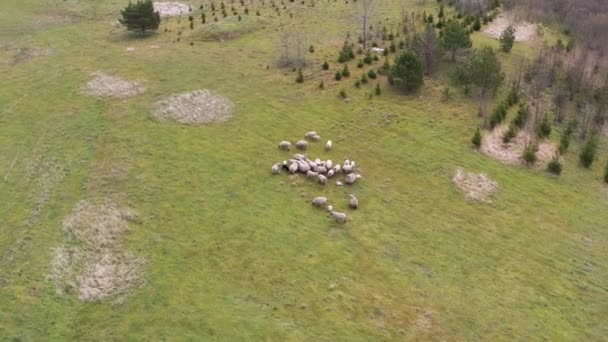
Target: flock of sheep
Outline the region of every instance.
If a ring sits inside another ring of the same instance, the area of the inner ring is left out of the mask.
[[[356,163],[346,158],[342,165],[338,163],[334,164],[332,160],[310,159],[307,154],[301,154],[297,153],[291,158],[282,162],[273,164],[271,171],[273,175],[279,175],[282,169],[292,174],[300,173],[305,174],[307,178],[316,180],[319,184],[323,185],[327,184],[328,180],[341,174],[345,175],[344,182],[348,185],[352,185],[363,176],[355,172]],[[347,214],[333,211],[333,206],[329,205],[326,197],[316,197],[312,202],[313,205],[320,208],[327,208],[329,215],[338,222],[346,222]],[[321,137],[316,132],[312,131],[305,134],[305,140],[300,140],[295,143],[295,147],[300,150],[305,151],[308,149],[308,140],[315,142],[321,141]],[[356,209],[359,203],[355,195],[349,193],[349,208]],[[280,150],[290,151],[292,147],[292,143],[288,141],[281,141],[278,146]],[[328,140],[325,145],[325,148],[328,152],[333,146],[332,140]],[[343,186],[342,181],[336,180],[336,186]]]

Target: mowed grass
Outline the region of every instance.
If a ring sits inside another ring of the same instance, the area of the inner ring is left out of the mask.
[[[181,42],[176,44],[175,18],[169,19],[170,32],[135,40],[113,25],[122,1],[95,1],[90,6],[74,1],[47,4],[32,0],[9,5],[0,27],[18,25],[24,28],[0,36],[0,40],[18,46],[51,47],[54,54],[0,65],[0,285],[0,335],[4,339],[37,340],[471,340],[602,340],[608,333],[604,318],[608,315],[608,191],[601,181],[601,167],[606,158],[606,149],[592,170],[582,170],[577,164],[578,143],[567,153],[564,173],[558,179],[539,171],[502,165],[470,149],[470,138],[478,122],[475,101],[455,92],[452,100],[442,101],[445,74],[427,78],[421,93],[406,96],[390,88],[382,78],[382,96],[368,99],[375,82],[356,90],[352,84],[361,72],[350,62],[352,76],[339,83],[332,80],[338,50],[348,30],[354,37],[358,31],[353,4],[320,1],[314,9],[294,6],[294,19],[261,16],[267,25],[231,41],[202,41],[202,31],[185,32]],[[123,245],[148,260],[145,272],[146,285],[119,302],[80,303],[75,296],[59,297],[49,276],[53,249],[68,241],[61,222],[81,199],[109,198],[140,213],[141,224],[133,224]],[[335,142],[332,152],[325,152],[320,144],[312,144],[309,155],[341,161],[346,157],[356,160],[364,177],[354,188],[323,187],[306,180],[270,175],[270,165],[290,156],[275,147],[281,139],[298,140],[310,129]],[[206,87],[233,99],[237,109],[231,122],[201,127],[155,122],[151,114],[155,102],[169,95]],[[302,31],[316,48],[303,85],[296,84],[294,72],[276,68],[280,27]],[[79,91],[96,69],[124,78],[145,80],[148,92],[127,101],[84,97]],[[487,174],[501,185],[491,204],[468,203],[450,182],[456,167]],[[336,224],[309,204],[313,197],[323,195],[344,212],[349,191],[357,194],[362,204],[345,225]],[[78,14],[72,22],[32,31],[19,17],[38,16],[51,6]],[[396,22],[402,2],[386,1],[376,14]],[[514,55],[531,56],[532,45],[516,44]],[[515,56],[503,56],[507,69],[513,69]],[[321,73],[319,65],[327,58],[331,70]],[[493,43],[476,33],[475,44]],[[336,97],[345,88],[349,102]],[[326,90],[316,87],[325,78]]]

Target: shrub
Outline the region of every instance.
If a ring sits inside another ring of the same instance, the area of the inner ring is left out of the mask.
[[[481,28],[481,23],[479,18],[478,16],[475,20],[475,21],[472,28],[473,28],[474,31],[479,31]]]
[[[130,31],[139,31],[143,33],[147,30],[154,30],[158,29],[161,19],[159,13],[154,11],[152,0],[139,0],[135,3],[129,2],[128,6],[121,11],[121,17],[118,22]]]
[[[550,123],[547,117],[547,115],[545,115],[542,120],[537,130],[538,137],[542,139],[547,137],[551,134],[552,128]]]
[[[368,79],[366,74],[363,74],[361,78],[361,82],[362,84],[366,84],[368,83]]]
[[[517,113],[515,118],[513,119],[513,123],[519,128],[523,128],[527,121],[529,117],[529,109],[527,105],[523,104],[521,104],[519,109]]]
[[[510,90],[506,100],[507,105],[510,107],[514,105],[519,101],[519,97],[517,89],[514,87],[513,86]]]
[[[582,166],[586,168],[590,168],[594,162],[597,148],[597,143],[595,135],[592,135],[588,140],[585,145],[584,145],[579,158]]]
[[[565,132],[564,133],[560,139],[559,150],[560,154],[564,154],[567,150],[569,146],[570,142],[570,135]]]
[[[531,144],[527,146],[526,146],[523,152],[522,158],[527,165],[533,165],[537,160],[536,151],[537,153],[538,147],[535,145]]]
[[[329,69],[329,65],[326,60],[322,65],[322,69],[324,70],[328,70]]]
[[[363,62],[361,61],[360,60],[357,64],[357,68],[363,68],[364,66]]]
[[[415,53],[411,51],[406,51],[396,58],[394,65],[391,66],[390,73],[396,84],[401,86],[405,90],[409,92],[418,90],[424,84],[423,75],[423,67],[421,62]]]
[[[378,55],[373,55],[373,61],[378,61],[379,59]]]
[[[314,53],[315,51],[314,46],[312,45],[310,45],[309,50],[310,53]]]
[[[505,104],[504,103],[500,103],[494,110],[490,118],[490,124],[491,128],[493,128],[503,122],[506,117],[507,113],[507,108]]]
[[[338,62],[343,63],[347,62],[353,59],[354,59],[355,55],[353,51],[352,45],[347,42],[349,41],[345,41],[339,55]]]
[[[375,71],[373,70],[369,70],[367,74],[367,76],[371,79],[376,79],[377,77],[377,75]]]
[[[360,80],[358,78],[355,82],[355,86],[356,88],[360,88],[361,84]]]
[[[608,182],[608,162],[607,162],[605,167],[604,174],[604,180],[607,184]]]
[[[482,139],[481,132],[479,128],[477,128],[475,132],[471,141],[473,145],[477,148],[479,148],[481,145]]]
[[[363,57],[363,62],[366,64],[372,64],[373,60],[373,58],[369,50],[366,53],[364,59]]]
[[[302,83],[304,82],[304,78],[301,68],[300,70],[299,68],[298,73],[296,80],[296,83]]]
[[[319,85],[319,89],[324,89],[325,88],[324,83],[322,80]]]
[[[555,156],[547,165],[547,171],[551,173],[556,175],[560,175],[562,171],[562,165],[560,161],[558,156]]]
[[[346,99],[347,97],[347,95],[344,89],[342,89],[341,91],[340,89],[339,95],[341,98]]]
[[[510,125],[508,130],[505,133],[502,140],[503,140],[503,143],[508,143],[516,136],[517,132],[517,127],[514,125]]]
[[[343,69],[341,73],[343,77],[348,77],[350,76],[350,72],[348,68],[348,65],[346,64],[345,63]]]
[[[513,26],[508,26],[502,33],[499,40],[502,52],[509,53],[511,50],[515,41],[515,30]]]
[[[335,80],[339,81],[340,79],[341,81],[342,75],[340,71],[339,71],[338,70],[335,74]]]
[[[379,83],[377,83],[375,89],[375,95],[377,96],[381,95],[381,89]]]

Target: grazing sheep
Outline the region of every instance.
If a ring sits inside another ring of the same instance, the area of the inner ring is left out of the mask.
[[[335,172],[336,174],[340,172],[342,169],[341,165],[340,164],[336,164],[334,167]]]
[[[291,142],[287,141],[283,141],[278,144],[279,149],[289,151],[291,148]]]
[[[350,208],[355,209],[357,209],[359,205],[359,202],[357,198],[354,194],[349,194],[349,204]]]
[[[316,131],[310,131],[308,132],[303,136],[308,139],[312,139],[312,137],[318,135]]]
[[[321,140],[321,135],[320,137],[317,133],[317,135],[314,135],[310,137],[310,139],[316,142],[322,141]]]
[[[350,165],[350,160],[346,158],[345,159],[345,160],[343,164],[343,166]]]
[[[327,179],[324,175],[320,174],[318,176],[318,182],[323,185],[325,185],[327,183]]]
[[[315,164],[320,166],[321,164],[321,160],[318,158],[317,157],[314,161]]]
[[[342,168],[342,169],[346,174],[350,174],[354,171],[354,167],[350,163],[348,164],[344,164]]]
[[[299,167],[298,163],[294,162],[292,162],[289,166],[289,171],[291,174],[295,174],[298,171]]]
[[[330,213],[330,216],[336,220],[338,222],[342,223],[346,222],[347,218],[347,214],[338,212],[332,211]]]
[[[331,150],[331,149],[333,146],[333,144],[331,140],[328,140],[325,146],[325,148],[327,151]]]
[[[336,181],[336,186],[343,186],[343,183],[340,181]]]
[[[298,166],[299,172],[306,173],[309,171],[310,171],[310,167],[307,163],[303,162],[297,162]]]
[[[323,166],[318,166],[317,168],[317,172],[321,174],[323,174],[327,173],[327,168]]]
[[[332,212],[333,210],[333,206],[332,205],[328,205],[326,209],[329,211],[327,212]]]
[[[335,172],[333,169],[330,169],[327,173],[327,178],[330,178],[334,176]]]
[[[272,174],[274,175],[278,175],[280,172],[280,163],[277,163],[272,166]]]
[[[352,173],[351,173],[347,175],[345,180],[346,184],[347,184],[351,185],[355,183],[358,178],[356,174]]]
[[[310,178],[317,178],[319,174],[317,172],[313,171],[308,171],[306,174],[307,177]]]
[[[313,205],[320,208],[328,206],[327,205],[327,203],[328,201],[326,197],[317,197],[312,200],[312,205]]]
[[[282,168],[286,170],[289,170],[289,164],[287,160],[284,160],[282,163]]]
[[[301,140],[296,143],[296,147],[301,150],[306,150],[308,147],[308,142],[305,141],[305,140]]]
[[[294,157],[294,159],[299,160],[306,160],[307,157],[306,154],[296,154],[292,157]]]
[[[328,160],[325,162],[325,166],[329,169],[331,169],[333,165],[333,164],[332,160]]]

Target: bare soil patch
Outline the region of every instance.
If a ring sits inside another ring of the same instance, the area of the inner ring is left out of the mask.
[[[463,192],[468,200],[486,202],[490,202],[489,197],[498,191],[499,187],[498,183],[490,179],[487,175],[483,174],[467,173],[462,168],[458,168],[452,180],[458,189]]]
[[[483,31],[487,35],[495,39],[499,39],[503,31],[511,24],[516,30],[515,35],[515,40],[519,42],[523,42],[531,40],[535,38],[537,34],[536,25],[532,23],[525,21],[518,21],[514,19],[511,15],[507,14],[502,14],[490,23]]]
[[[153,2],[154,10],[158,12],[163,17],[170,16],[174,16],[185,15],[189,13],[189,6],[185,4],[178,2]]]
[[[94,78],[85,85],[87,86],[83,89],[83,93],[89,96],[100,97],[128,98],[143,93],[146,89],[140,81],[129,81],[97,71],[91,74]]]
[[[154,116],[161,121],[175,121],[184,124],[194,125],[207,124],[214,122],[224,122],[231,118],[234,108],[234,104],[226,97],[215,93],[206,89],[201,89],[192,92],[181,94],[171,96],[161,101],[157,102]]]
[[[482,140],[481,152],[497,160],[510,165],[521,165],[524,163],[521,157],[526,146],[533,142],[532,138],[528,132],[524,131],[519,131],[516,137],[512,139],[509,143],[504,143],[502,139],[508,127],[504,125],[495,128],[492,132],[485,134]],[[536,154],[537,158],[537,165],[544,166],[557,154],[558,150],[554,143],[548,141],[543,141],[538,144],[538,150]]]
[[[62,295],[76,293],[79,299],[86,302],[103,300],[111,296],[124,295],[131,289],[143,285],[142,271],[145,263],[144,259],[122,250],[119,243],[121,237],[128,229],[128,222],[136,219],[135,213],[131,210],[119,208],[109,200],[98,204],[88,201],[81,201],[76,207],[71,215],[64,220],[63,227],[72,243],[56,249],[53,256],[51,277],[55,283],[57,293]]]

